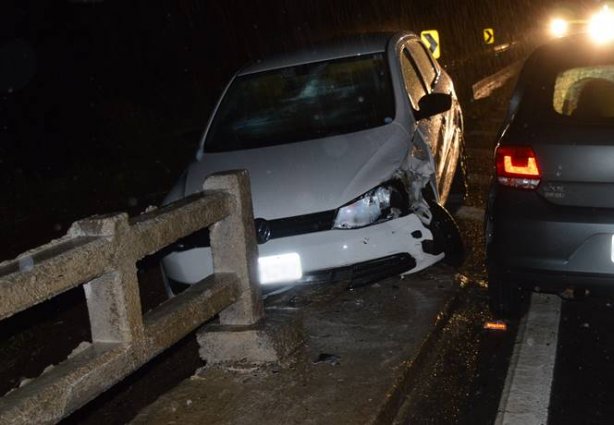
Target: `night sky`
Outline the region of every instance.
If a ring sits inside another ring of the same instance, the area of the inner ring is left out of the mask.
[[[70,1],[64,0],[30,1],[3,1],[0,10],[0,175],[7,188],[0,199],[0,237],[13,241],[2,256],[16,254],[23,248],[18,235],[23,228],[35,231],[43,241],[64,232],[72,220],[92,213],[119,210],[141,211],[148,203],[158,202],[190,159],[208,115],[225,82],[240,65],[272,52],[288,50],[335,36],[374,31],[439,29],[442,40],[442,63],[449,65],[482,49],[482,28],[494,27],[498,44],[528,37],[541,23],[554,2],[522,0],[440,0],[428,1],[396,0],[317,0],[209,1],[201,0],[151,1]]]

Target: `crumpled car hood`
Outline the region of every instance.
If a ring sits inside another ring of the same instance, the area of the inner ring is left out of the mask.
[[[256,149],[218,153],[205,153],[201,161],[194,162],[189,168],[186,183],[186,195],[199,191],[206,177],[212,173],[236,169],[247,169],[250,177],[254,211],[254,216],[267,219],[288,217],[336,209],[388,179],[400,168],[410,149],[409,136],[405,129],[396,122],[385,126],[360,132],[290,144]]]

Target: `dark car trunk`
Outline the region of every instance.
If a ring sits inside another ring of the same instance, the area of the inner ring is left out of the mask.
[[[567,125],[562,123],[541,129],[537,132],[532,134],[527,141],[535,151],[542,174],[542,180],[537,192],[550,202],[560,205],[584,207],[614,208],[614,126],[608,125],[579,125],[575,124]]]

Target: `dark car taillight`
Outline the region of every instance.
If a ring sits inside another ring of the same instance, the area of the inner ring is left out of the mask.
[[[496,173],[499,184],[511,187],[525,189],[535,189],[539,185],[541,178],[541,173],[537,158],[533,149],[529,146],[498,146],[495,153],[496,163]]]

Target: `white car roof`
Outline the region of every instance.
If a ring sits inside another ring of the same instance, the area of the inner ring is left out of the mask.
[[[275,69],[345,57],[357,56],[381,52],[385,52],[389,42],[395,33],[371,33],[369,34],[363,34],[319,44],[314,44],[313,46],[294,51],[265,58],[258,61],[242,69],[237,75],[245,75]]]

